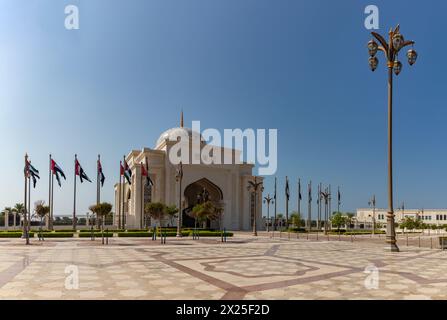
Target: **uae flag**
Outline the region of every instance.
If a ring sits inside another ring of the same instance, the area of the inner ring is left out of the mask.
[[[76,158],[75,167],[75,174],[80,177],[80,181],[82,184],[84,179],[90,182],[92,182],[86,174],[83,169],[78,160]]]
[[[131,184],[131,179],[132,173],[127,163],[127,161],[124,161],[124,169],[123,167],[124,171],[123,174],[129,184]]]
[[[285,191],[286,199],[289,200],[290,196],[289,184],[288,179],[286,176],[286,182]]]
[[[312,201],[312,194],[311,187],[311,183],[309,183],[308,186],[308,200],[310,204]]]
[[[302,200],[301,188],[301,184],[299,179],[298,186],[298,194],[299,200]]]
[[[56,178],[60,187],[61,187],[60,174],[66,181],[66,177],[63,171],[52,158],[51,161],[51,170],[54,175],[56,175]]]
[[[103,173],[102,166],[100,160],[98,160],[97,166],[98,176],[100,180],[101,184],[101,188],[103,186],[105,179],[105,177]]]
[[[31,165],[31,162],[27,160],[25,169],[24,169],[26,178],[27,177],[31,177],[33,181],[33,188],[35,188],[36,187],[37,179],[40,179],[39,172],[35,167]]]
[[[147,158],[146,160],[146,164],[141,163],[142,176],[145,177],[146,177],[146,186],[153,186],[153,183],[150,177],[149,178],[148,169]]]

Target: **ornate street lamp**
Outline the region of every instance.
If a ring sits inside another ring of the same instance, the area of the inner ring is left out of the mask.
[[[269,232],[270,217],[269,213],[269,209],[270,203],[274,204],[275,203],[274,198],[271,198],[269,193],[266,198],[265,196],[264,199],[264,203],[267,203],[267,232]]]
[[[256,175],[254,178],[254,181],[249,181],[249,186],[248,184],[247,190],[253,192],[254,194],[254,208],[253,227],[253,235],[256,236],[257,236],[257,224],[256,226],[257,218],[257,205],[256,201],[257,197],[257,193],[258,189],[260,189],[261,193],[264,189],[262,185],[263,183],[262,181],[258,182],[257,179]]]
[[[378,64],[378,59],[375,57],[377,50],[383,51],[387,62],[388,72],[388,201],[387,224],[386,241],[388,245],[387,249],[393,252],[398,252],[399,248],[396,244],[396,238],[394,222],[393,193],[392,164],[392,108],[393,78],[393,70],[395,75],[399,74],[402,68],[402,64],[398,59],[398,54],[401,49],[407,46],[414,45],[414,41],[403,40],[404,38],[400,32],[399,24],[395,29],[389,31],[389,38],[388,42],[379,34],[375,32],[370,32],[373,36],[380,44],[375,51],[375,41],[373,40],[369,41],[367,45],[370,57],[369,58],[369,65],[372,71],[374,71]],[[407,53],[408,62],[410,66],[414,64],[417,58],[417,53],[411,48]]]

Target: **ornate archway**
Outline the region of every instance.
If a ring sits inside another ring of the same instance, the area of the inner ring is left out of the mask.
[[[184,191],[185,203],[185,208],[182,215],[183,225],[185,227],[194,227],[194,219],[188,214],[196,204],[206,201],[211,201],[216,203],[216,204],[223,200],[223,194],[221,189],[215,184],[206,178],[203,178],[190,184],[186,187]],[[207,222],[207,226],[209,227],[211,223]]]

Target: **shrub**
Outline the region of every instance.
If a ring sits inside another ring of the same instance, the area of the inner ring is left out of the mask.
[[[73,237],[73,232],[42,232],[43,237],[46,238],[69,238]]]
[[[54,232],[61,233],[72,233],[76,232],[72,229],[61,229],[59,230],[54,230]],[[50,231],[45,231],[48,232]]]
[[[22,232],[0,232],[0,238],[20,238],[22,236]]]
[[[291,227],[293,228],[289,228],[288,231],[291,232],[295,232],[302,233],[306,232],[306,229],[305,228]]]
[[[198,231],[199,236],[208,237],[220,237],[222,236],[222,232],[220,231],[208,231],[204,230],[202,231]],[[233,233],[231,232],[227,232],[224,234],[228,237],[232,237],[233,235]],[[189,235],[192,236],[193,236],[193,231],[190,231]]]
[[[91,237],[91,233],[83,232],[84,233],[79,233],[78,237],[79,236],[81,238],[87,238]],[[114,234],[111,232],[104,232],[104,237],[113,237]],[[94,232],[94,237],[102,237],[102,233],[100,232]]]
[[[152,233],[148,232],[118,232],[118,237],[152,237]]]

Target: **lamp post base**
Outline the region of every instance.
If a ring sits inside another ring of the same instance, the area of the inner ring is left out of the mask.
[[[385,247],[384,248],[385,251],[390,252],[398,252],[400,251],[397,245],[393,243],[387,243]]]
[[[181,234],[177,234],[176,236],[177,238],[181,238],[183,236]]]

